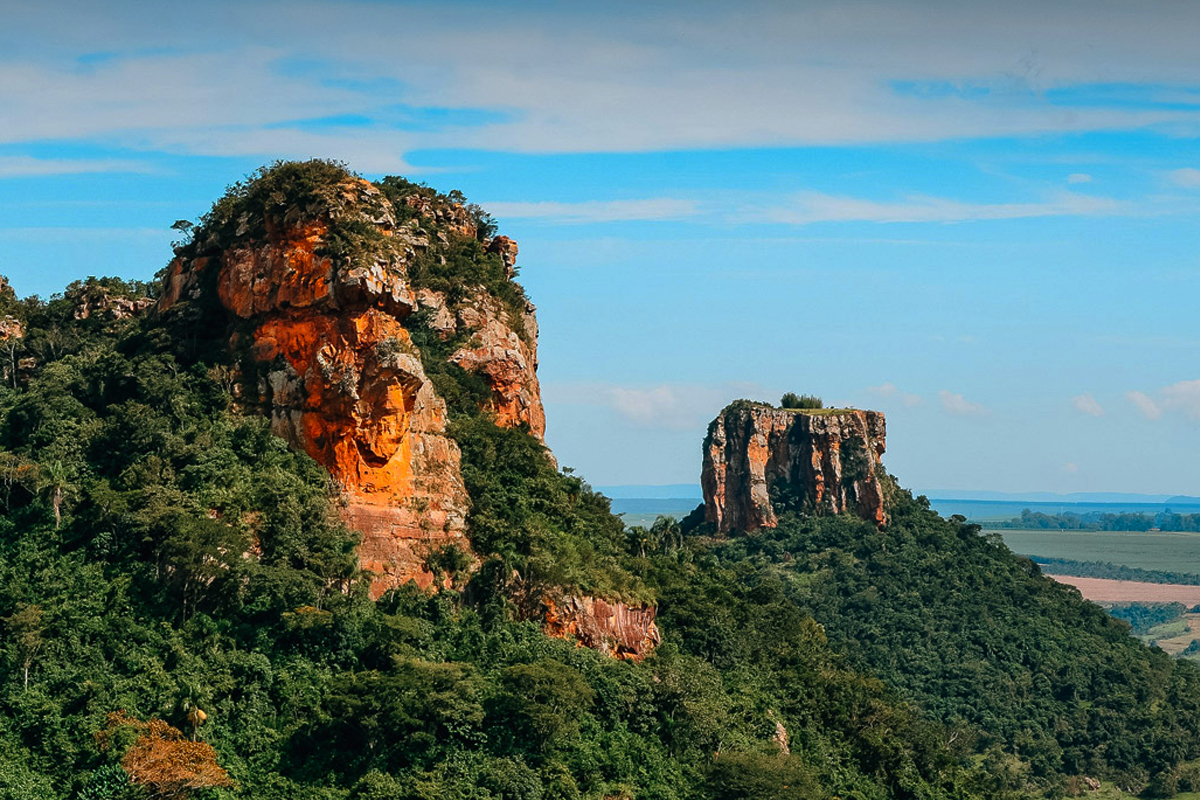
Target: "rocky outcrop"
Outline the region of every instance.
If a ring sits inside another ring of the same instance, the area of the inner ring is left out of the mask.
[[[515,277],[516,271],[515,263],[519,250],[517,242],[506,236],[497,236],[488,243],[488,252],[495,253],[500,255],[505,267],[506,273],[509,278]]]
[[[20,320],[13,316],[9,315],[5,315],[0,320],[0,341],[6,341],[12,339],[21,339],[24,335],[24,328]]]
[[[468,502],[460,471],[458,448],[445,432],[446,409],[426,375],[405,328],[395,316],[372,307],[337,315],[269,314],[254,331],[254,358],[272,367],[259,377],[255,402],[270,417],[274,431],[324,465],[342,488],[346,500],[343,513],[348,524],[364,534],[359,553],[361,565],[378,576],[372,588],[375,595],[412,578],[424,587],[433,579],[423,564],[431,550],[444,546],[462,546]]]
[[[548,635],[558,638],[573,638],[580,644],[620,659],[643,660],[661,641],[661,636],[655,624],[656,608],[648,605],[633,606],[591,597],[568,596],[555,600],[548,597],[542,599],[544,628]]]
[[[850,409],[794,410],[741,401],[728,406],[710,425],[704,444],[702,483],[705,501],[705,520],[722,533],[777,526],[779,505],[820,514],[854,513],[882,527],[886,523],[880,459],[885,449],[886,429],[883,413]]]
[[[104,293],[100,293],[95,296],[82,292],[76,301],[76,306],[73,313],[74,318],[78,320],[88,319],[95,315],[104,315],[113,320],[123,320],[132,318],[155,306],[155,301],[149,297],[135,298],[116,296],[110,296]]]
[[[326,467],[343,490],[345,521],[363,533],[359,562],[377,575],[371,590],[375,596],[410,579],[425,587],[434,579],[424,566],[429,552],[449,545],[468,549],[464,529],[469,502],[462,480],[458,447],[446,434],[446,409],[428,377],[404,321],[418,306],[408,271],[418,255],[430,250],[447,229],[465,235],[475,233],[469,214],[418,198],[415,208],[429,217],[428,232],[417,219],[398,225],[392,204],[372,183],[350,177],[315,199],[237,218],[233,236],[213,237],[183,249],[168,271],[158,309],[161,314],[214,293],[230,321],[232,347],[241,357],[234,390],[242,405],[270,417],[274,431]],[[495,388],[495,411],[499,424],[529,423],[540,437],[545,428],[536,382],[536,324],[531,306],[527,315],[528,343],[505,325],[499,304],[482,294],[477,308],[469,305],[433,318],[463,329],[469,339],[456,359],[468,370],[480,372]],[[438,294],[426,291],[421,295],[434,303]]]
[[[476,223],[469,212],[462,203],[439,203],[427,192],[416,192],[406,196],[403,200],[403,204],[414,211],[420,216],[431,221],[439,228],[452,233],[470,238],[476,237],[478,231]]]
[[[466,530],[470,502],[462,476],[460,450],[447,431],[447,407],[434,386],[454,386],[461,374],[448,363],[482,378],[490,392],[471,380],[454,400],[472,397],[500,426],[525,427],[542,442],[546,426],[537,374],[537,324],[534,307],[513,282],[518,245],[506,236],[479,240],[481,211],[398,178],[373,184],[340,172],[335,165],[312,163],[268,169],[230,191],[179,250],[164,279],[156,312],[190,337],[230,351],[232,365],[217,368],[241,409],[269,417],[273,431],[323,465],[341,488],[344,521],[362,533],[359,564],[374,574],[372,597],[413,579],[424,589],[436,580],[429,555],[448,546],[471,553]],[[619,658],[644,658],[660,640],[654,608],[573,595],[552,588],[556,598],[523,606],[551,635],[570,638]]]
[[[484,376],[491,389],[491,398],[485,409],[493,414],[497,424],[507,427],[525,425],[539,441],[544,441],[545,417],[537,374],[537,348],[538,330],[534,304],[526,302],[520,314],[510,310],[499,299],[480,291],[453,311],[449,309],[444,294],[424,290],[419,295],[420,308],[427,310],[426,324],[444,340],[460,336],[464,342],[448,359],[466,370]]]

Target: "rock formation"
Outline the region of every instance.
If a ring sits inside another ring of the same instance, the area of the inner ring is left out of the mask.
[[[705,501],[705,521],[715,526],[717,532],[748,531],[777,525],[778,504],[820,514],[854,513],[882,527],[886,522],[880,460],[885,448],[885,422],[883,413],[850,409],[795,410],[774,408],[770,405],[739,401],[725,408],[709,427],[704,444],[702,484]]]
[[[164,277],[157,314],[230,353],[232,365],[221,373],[241,408],[268,416],[274,431],[323,465],[341,488],[344,520],[363,534],[358,561],[373,574],[372,597],[412,579],[425,588],[436,579],[427,566],[429,554],[448,546],[471,552],[466,532],[470,501],[463,480],[459,447],[447,432],[447,404],[437,391],[435,380],[464,370],[481,378],[486,388],[457,396],[477,399],[499,426],[523,426],[543,442],[545,418],[536,371],[538,330],[535,309],[515,283],[517,243],[506,236],[478,240],[479,210],[397,178],[373,184],[340,171],[336,166],[311,163],[266,171],[231,190],[177,252]],[[551,635],[570,638],[619,658],[643,658],[660,642],[653,606],[634,606],[541,586],[557,599],[536,601],[523,613],[542,622]]]
[[[534,436],[544,442],[545,418],[537,375],[537,348],[538,328],[533,304],[526,302],[520,313],[509,312],[500,301],[484,292],[477,292],[454,313],[450,311],[444,294],[425,290],[419,294],[420,307],[431,312],[427,324],[444,340],[460,335],[465,342],[448,359],[466,370],[485,376],[492,390],[492,397],[486,409],[494,414],[497,424],[504,426],[527,425]]]
[[[21,339],[24,335],[24,328],[20,320],[13,316],[9,315],[4,315],[0,320],[0,341],[6,341],[12,339]]]
[[[661,642],[661,636],[655,624],[656,608],[648,605],[635,606],[589,597],[568,596],[555,601],[549,598],[542,598],[544,627],[548,635],[560,638],[574,638],[582,645],[621,659],[642,660]]]
[[[74,318],[78,320],[87,319],[97,314],[103,314],[114,320],[122,320],[132,318],[155,306],[155,300],[146,297],[138,298],[111,296],[102,291],[94,296],[82,291],[76,299],[76,307],[73,313]]]
[[[344,492],[344,518],[364,535],[359,555],[362,566],[376,574],[373,596],[412,578],[425,587],[434,579],[424,566],[428,553],[445,546],[468,548],[464,533],[469,500],[461,477],[459,447],[446,435],[446,407],[429,379],[409,331],[410,315],[420,306],[409,273],[419,256],[440,259],[449,234],[473,238],[476,226],[462,206],[435,202],[423,193],[403,198],[404,213],[419,215],[403,221],[396,207],[376,185],[350,176],[311,195],[234,215],[223,227],[214,222],[201,229],[201,239],[182,248],[165,275],[158,313],[216,306],[224,313],[238,365],[232,380],[240,403],[269,417],[274,431],[326,467]],[[421,290],[421,304],[436,309],[427,322],[444,339],[461,333],[464,344],[451,359],[485,378],[494,391],[490,407],[500,425],[526,424],[540,439],[545,425],[536,375],[536,324],[533,307],[527,304],[513,331],[501,303],[482,290],[470,301],[451,305],[440,292]],[[499,247],[502,253],[515,252],[515,243]]]

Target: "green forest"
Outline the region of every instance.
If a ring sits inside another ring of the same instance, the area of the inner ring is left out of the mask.
[[[478,379],[445,361],[445,346],[409,318],[428,373],[447,403],[472,505],[467,528],[477,565],[450,551],[432,554],[428,566],[452,587],[432,593],[407,584],[372,602],[356,561],[357,535],[337,520],[337,491],[322,468],[272,435],[264,418],[238,412],[229,381],[230,349],[197,344],[218,333],[197,316],[170,325],[154,315],[78,314],[80,304],[153,295],[158,287],[103,278],[80,281],[49,300],[0,295],[0,314],[22,325],[23,336],[4,339],[0,420],[0,800],[91,800],[149,798],[575,800],[706,798],[714,800],[1059,797],[1078,794],[1085,775],[1151,798],[1200,789],[1200,669],[1142,645],[1119,622],[961,518],[943,519],[888,477],[890,523],[884,531],[855,518],[784,514],[777,529],[719,539],[692,519],[627,528],[577,474],[558,469],[529,431],[499,427],[480,408]],[[644,661],[617,660],[546,634],[521,606],[530,585],[656,604],[664,642]],[[277,191],[345,174],[282,164],[231,190],[180,247],[193,247]],[[446,236],[448,258],[425,261],[425,280],[480,282],[505,302],[520,296],[477,242]]]

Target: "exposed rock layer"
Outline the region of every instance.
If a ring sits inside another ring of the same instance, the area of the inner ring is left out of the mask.
[[[527,302],[520,314],[510,312],[498,299],[480,291],[455,311],[450,311],[444,294],[425,290],[419,293],[420,307],[431,312],[427,323],[444,340],[456,335],[465,336],[465,341],[448,359],[466,370],[485,376],[493,393],[486,410],[494,414],[497,424],[508,427],[526,425],[534,436],[544,442],[545,416],[537,373],[537,349],[538,327],[533,304]]]
[[[574,638],[582,645],[621,659],[642,660],[661,642],[661,636],[655,624],[656,608],[647,605],[635,606],[589,597],[567,596],[556,601],[545,597],[542,602],[546,633],[557,638]]]
[[[777,526],[778,511],[772,498],[814,513],[827,514],[850,512],[881,526],[886,525],[880,459],[885,449],[886,429],[882,412],[828,409],[812,412],[776,408],[763,404],[737,402],[728,407],[711,423],[705,442],[701,481],[705,500],[705,520],[722,533]]]

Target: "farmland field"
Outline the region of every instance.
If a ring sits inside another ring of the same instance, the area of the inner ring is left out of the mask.
[[[1200,586],[1150,583],[1093,578],[1055,575],[1048,576],[1061,583],[1065,583],[1077,587],[1085,598],[1101,604],[1140,603],[1181,603],[1188,606],[1200,605]],[[1182,629],[1176,633],[1182,634],[1186,629]]]
[[[998,533],[1013,552],[1024,555],[1085,561],[1106,562],[1140,569],[1182,573],[1200,574],[1200,533],[1101,531],[1060,531],[994,530],[987,533]]]

